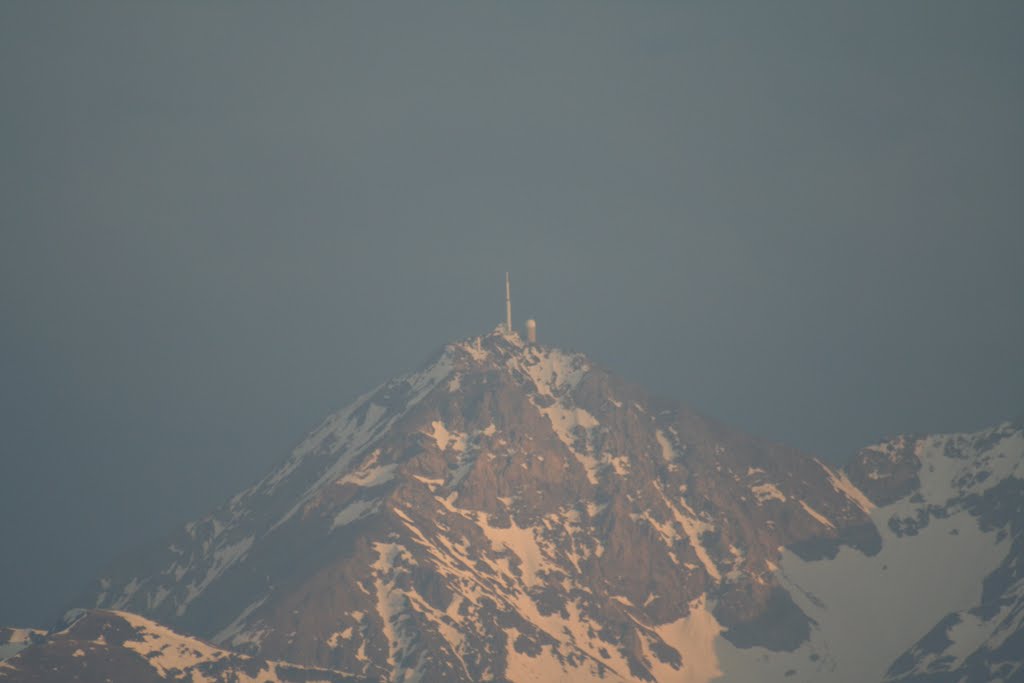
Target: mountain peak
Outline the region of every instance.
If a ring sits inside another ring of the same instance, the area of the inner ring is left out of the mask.
[[[211,515],[187,526],[140,566],[123,566],[100,582],[97,606],[141,611],[229,646],[266,656],[366,674],[413,669],[430,680],[481,680],[494,666],[544,666],[617,680],[665,678],[681,671],[683,653],[712,662],[714,652],[696,652],[675,631],[703,627],[706,647],[720,631],[737,642],[783,648],[797,642],[810,623],[781,637],[768,613],[799,622],[799,612],[771,574],[785,545],[807,557],[833,555],[845,543],[873,553],[878,537],[859,499],[838,473],[797,451],[749,437],[676,406],[658,404],[579,354],[528,342],[501,326],[487,334],[450,343],[424,367],[385,383],[325,420],[273,472]],[[488,633],[516,631],[511,641]]]
[[[948,542],[945,517],[963,510],[1007,517],[1006,507],[988,506],[982,498],[1015,473],[1024,437],[1006,425],[988,434],[923,441],[907,438],[865,449],[844,473],[792,448],[758,439],[670,403],[657,401],[578,354],[528,342],[500,326],[491,332],[447,344],[422,368],[388,381],[326,419],[270,474],[203,519],[190,523],[155,551],[113,569],[100,581],[92,602],[98,607],[139,612],[239,651],[384,680],[507,680],[704,681],[718,674],[726,652],[733,672],[762,666],[752,653],[769,652],[790,671],[827,656],[839,644],[823,595],[844,605],[845,593],[831,590],[858,580],[864,591],[908,566],[894,543],[918,533],[928,536],[938,559],[964,539],[980,543],[989,537],[962,533]],[[855,577],[800,573],[821,566],[856,567]],[[996,562],[992,557],[951,579],[961,591],[963,581]],[[1008,568],[1006,586],[1018,575]]]
[[[465,339],[447,345],[438,363],[449,363],[454,374],[484,370],[504,370],[526,374],[535,385],[534,389],[548,395],[559,395],[576,387],[584,375],[592,369],[593,365],[585,355],[561,350],[555,347],[525,342],[516,332],[508,333],[503,325],[499,325],[490,333]]]

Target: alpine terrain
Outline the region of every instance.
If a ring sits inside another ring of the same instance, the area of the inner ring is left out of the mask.
[[[70,680],[77,661],[81,680],[116,658],[124,672],[148,669],[131,680],[546,681],[1024,681],[1024,430],[1009,423],[975,434],[903,436],[862,449],[842,470],[788,447],[755,438],[641,391],[577,354],[525,342],[502,326],[492,333],[448,345],[421,369],[384,384],[330,417],[267,476],[208,516],[186,525],[165,542],[109,569],[84,605],[48,634],[9,630],[0,680]]]

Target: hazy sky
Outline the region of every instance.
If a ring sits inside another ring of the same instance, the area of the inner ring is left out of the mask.
[[[114,557],[210,508],[259,477],[325,415],[376,384],[415,367],[446,341],[490,330],[503,318],[503,273],[512,271],[514,316],[536,316],[541,340],[583,351],[614,372],[753,433],[784,441],[837,462],[878,437],[908,431],[970,430],[1024,414],[1024,2],[546,3],[360,3],[8,2],[0,4],[0,624],[45,626]]]

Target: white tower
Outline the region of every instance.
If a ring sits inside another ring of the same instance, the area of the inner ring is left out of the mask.
[[[512,334],[513,331],[512,324],[510,290],[509,272],[506,272],[506,330],[508,334]]]
[[[537,334],[536,336],[537,328],[536,321],[533,319],[528,319],[525,324],[526,328],[527,342],[531,344],[536,344],[537,340]]]

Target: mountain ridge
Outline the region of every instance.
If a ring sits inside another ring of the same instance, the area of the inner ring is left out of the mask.
[[[984,481],[1013,483],[1024,448],[1019,428],[1009,423],[946,450],[965,452],[963,472],[939,486],[948,457],[905,436],[866,448],[840,470],[787,446],[752,437],[623,381],[580,354],[532,344],[499,330],[443,346],[420,368],[376,387],[328,418],[264,477],[210,514],[181,528],[159,548],[113,568],[98,582],[90,602],[101,608],[134,611],[241,652],[383,680],[692,680],[743,680],[757,670],[777,669],[778,680],[864,680],[843,647],[831,601],[857,612],[826,584],[809,589],[822,575],[838,586],[852,579],[828,569],[856,566],[864,577],[905,568],[891,553],[927,538],[949,518],[984,520],[990,530],[957,535],[991,551],[989,538],[1016,524],[1021,511],[996,504]],[[967,597],[915,625],[914,641],[888,655],[893,681],[929,672],[942,638],[924,636],[974,604]],[[983,602],[991,615],[1017,600],[1013,564]],[[983,570],[995,572],[1009,560],[988,552]],[[985,455],[1004,442],[1012,443],[1010,459]]]

